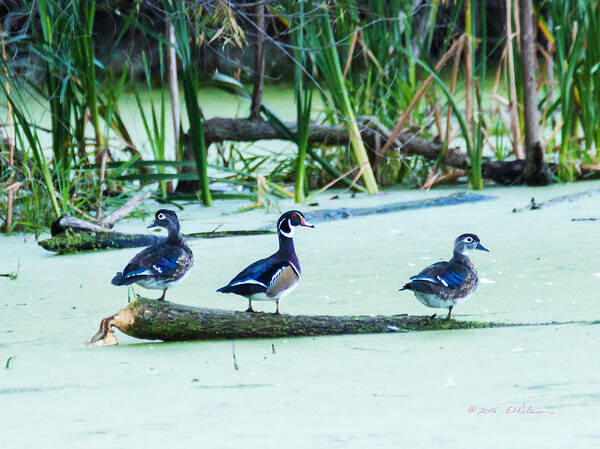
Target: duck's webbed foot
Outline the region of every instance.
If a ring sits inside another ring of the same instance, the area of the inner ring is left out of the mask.
[[[252,313],[258,313],[252,308],[252,304],[250,299],[249,301],[249,305],[245,312]]]

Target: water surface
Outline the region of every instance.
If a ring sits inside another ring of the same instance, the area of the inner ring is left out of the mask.
[[[17,281],[0,278],[0,381],[2,448],[54,447],[192,447],[381,448],[407,446],[419,448],[596,447],[600,442],[597,418],[600,411],[600,326],[578,325],[328,337],[180,343],[142,342],[118,333],[119,347],[88,347],[83,344],[96,332],[99,321],[127,304],[127,289],[110,286],[110,278],[137,252],[133,249],[55,257],[37,246],[32,236],[0,236],[0,274],[20,268]],[[452,241],[462,232],[476,232],[491,253],[476,253],[473,258],[483,281],[475,295],[452,313],[456,319],[525,322],[599,319],[600,264],[597,259],[600,222],[571,222],[571,218],[600,217],[600,196],[536,211],[511,213],[534,197],[538,200],[595,187],[591,182],[542,189],[506,188],[483,191],[495,199],[479,203],[399,212],[319,224],[316,229],[299,229],[295,239],[304,277],[296,291],[282,302],[282,312],[292,314],[433,314],[408,293],[397,291],[409,277],[426,265],[450,256]],[[190,241],[197,262],[183,285],[167,293],[167,300],[193,305],[243,310],[248,303],[242,298],[214,292],[247,264],[271,253],[277,245],[275,236]],[[281,202],[278,209],[233,213],[246,202],[229,202],[207,209],[191,204],[180,215],[184,232],[253,228],[272,223],[291,203]],[[378,196],[319,200],[321,208],[358,207],[435,197],[462,190],[457,188],[431,191],[389,191]],[[147,222],[130,220],[117,224],[119,231],[142,231]],[[505,413],[522,407],[550,413],[531,414]],[[272,303],[256,303],[258,310],[273,311]],[[8,370],[3,365],[10,355],[15,357]],[[484,407],[497,413],[478,414]],[[150,297],[160,292],[139,291]]]

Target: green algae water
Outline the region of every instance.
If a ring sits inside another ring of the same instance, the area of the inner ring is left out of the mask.
[[[32,235],[0,236],[0,273],[19,272],[16,280],[0,277],[0,436],[0,448],[200,447],[289,448],[506,447],[589,448],[600,444],[597,418],[600,411],[600,325],[572,325],[327,337],[179,343],[143,342],[118,333],[118,347],[90,347],[83,344],[97,331],[100,320],[127,304],[127,289],[110,286],[110,279],[139,249],[55,256],[38,247]],[[409,277],[428,264],[450,257],[454,237],[464,232],[475,232],[492,252],[472,254],[482,282],[475,294],[452,312],[457,320],[531,322],[599,319],[600,264],[598,257],[600,222],[572,222],[573,218],[600,218],[600,195],[546,209],[512,213],[535,197],[539,201],[596,187],[592,182],[542,188],[497,188],[482,192],[494,199],[482,202],[361,217],[318,224],[316,229],[299,229],[294,240],[303,270],[299,287],[280,304],[283,314],[430,314],[445,311],[425,308],[410,293],[398,291]],[[245,310],[246,299],[214,292],[247,264],[274,251],[278,242],[275,235],[189,241],[197,262],[185,282],[168,292],[167,299],[183,304]],[[280,211],[297,206],[283,201],[278,210],[235,213],[245,202],[227,201],[208,209],[190,204],[179,214],[184,232],[258,228],[275,223]],[[463,190],[454,188],[431,191],[392,191],[374,197],[341,195],[339,200],[319,199],[319,207],[301,207],[306,213],[319,208],[362,207],[438,197]],[[129,219],[118,224],[117,230],[142,233],[147,222]],[[255,303],[257,309],[272,313],[272,303]],[[147,296],[160,296],[158,291],[137,290]]]
[[[216,88],[204,88],[199,90],[198,98],[207,119],[215,117],[234,118],[247,118],[250,110],[250,101],[224,92]],[[153,159],[149,138],[144,128],[141,114],[132,91],[125,91],[119,101],[119,112],[124,121],[128,132],[136,146],[145,159]],[[264,101],[283,121],[294,121],[296,116],[293,87],[284,85],[280,86],[266,85],[263,90]],[[247,157],[254,155],[263,155],[296,154],[296,144],[282,140],[235,143],[237,147]],[[51,128],[51,116],[46,109],[46,101],[36,97],[27,98],[28,111],[32,122],[43,128]],[[147,117],[151,117],[151,106],[153,100],[158,114],[161,94],[169,99],[169,91],[156,89],[151,92],[144,91],[139,95]],[[170,124],[170,110],[167,106],[167,125],[164,130],[166,146],[166,160],[175,160],[173,142],[173,128]],[[127,158],[128,154],[121,152],[123,145],[120,139],[109,130],[105,130],[109,136],[108,140],[111,150],[117,158]],[[52,157],[51,146],[51,133],[38,132],[38,136],[48,158]],[[322,102],[316,97],[313,104],[315,115],[315,120],[319,118]],[[182,129],[189,129],[187,112],[184,107],[181,112]],[[90,125],[86,130],[89,138],[94,138],[93,130]],[[209,151],[209,161],[216,157],[214,151]],[[184,92],[180,92],[182,99]]]

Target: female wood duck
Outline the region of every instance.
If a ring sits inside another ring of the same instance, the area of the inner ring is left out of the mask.
[[[426,268],[416,275],[411,277],[411,281],[400,290],[410,290],[414,292],[416,298],[423,304],[432,308],[448,308],[449,311],[446,320],[450,319],[451,312],[454,306],[463,302],[476,290],[478,283],[477,273],[468,256],[469,252],[473,250],[480,250],[488,252],[490,251],[482,246],[477,235],[473,234],[462,234],[455,241],[453,258],[447,262],[438,262]]]
[[[168,230],[168,236],[165,243],[150,246],[139,253],[130,261],[123,271],[116,274],[111,283],[118,286],[136,283],[147,289],[163,289],[162,296],[157,300],[164,301],[166,290],[174,286],[186,276],[193,265],[193,254],[181,236],[179,223],[176,213],[170,210],[161,209],[156,212],[154,222],[148,228],[159,226]]]
[[[315,228],[312,224],[308,223],[302,213],[296,210],[285,212],[279,219],[277,225],[279,240],[279,250],[275,253],[250,265],[241,272],[225,286],[216,291],[223,293],[233,293],[247,298],[249,302],[247,312],[254,312],[251,301],[274,301],[276,305],[276,314],[280,314],[279,301],[293,290],[297,285],[301,272],[299,261],[294,249],[293,238],[296,226]]]

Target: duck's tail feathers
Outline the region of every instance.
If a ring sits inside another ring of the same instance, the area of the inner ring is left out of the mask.
[[[119,272],[118,272],[113,279],[112,278],[111,284],[117,286],[129,285],[135,283],[137,279],[136,278],[135,276],[131,277],[127,277],[123,276],[123,273]]]
[[[222,287],[217,290],[217,292],[224,293],[231,293],[232,291],[229,285]]]

